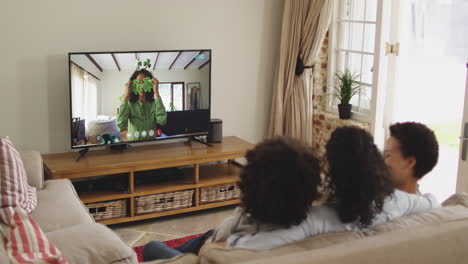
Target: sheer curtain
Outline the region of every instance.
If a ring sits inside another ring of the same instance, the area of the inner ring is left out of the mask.
[[[72,64],[71,68],[72,74],[71,73],[72,83],[72,117],[79,117],[86,120],[88,122],[96,119],[97,115],[98,106],[97,99],[97,79],[76,65]]]
[[[84,118],[89,121],[94,120],[97,118],[97,112],[98,108],[97,99],[97,80],[93,76],[88,74],[85,71],[84,76],[84,93],[83,99],[84,97],[83,104],[84,108],[83,115],[84,113]]]
[[[72,117],[82,117],[83,101],[84,79],[84,70],[83,70],[75,65],[76,64],[71,64],[71,82],[72,104]]]
[[[285,135],[300,139],[310,145],[312,141],[312,97],[313,85],[312,70],[310,66],[314,65],[320,49],[330,25],[332,15],[334,0],[286,0],[284,10],[278,66],[276,72],[273,95],[270,124],[270,136],[278,136]]]

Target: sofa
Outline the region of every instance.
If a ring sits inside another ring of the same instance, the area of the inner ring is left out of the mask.
[[[210,246],[204,249],[200,257],[190,254],[185,254],[169,260],[150,262],[156,264],[191,264],[200,263],[204,264],[231,263],[254,264],[260,263],[279,264],[287,263],[306,264],[356,264],[360,263],[399,264],[405,263],[426,264],[434,263],[455,264],[468,263],[468,193],[460,193],[454,195],[444,202],[443,207],[398,218],[384,224],[371,227],[359,232],[345,232],[327,233],[269,250],[229,249],[216,246]]]
[[[367,263],[392,264],[411,263],[419,264],[438,263],[451,264],[468,263],[468,193],[458,193],[446,200],[441,208],[417,213],[357,232],[345,232],[327,233],[269,250],[227,249],[212,245],[205,247],[200,257],[190,254],[186,254],[167,260],[144,262],[148,264],[193,264],[240,263],[244,264],[265,263],[312,263],[316,264]],[[42,158],[38,152],[29,151],[21,153],[26,170],[29,184],[38,189],[38,205],[31,214],[48,237],[65,256],[71,264],[78,263],[82,264],[137,263],[136,253],[111,230],[103,225],[96,223],[78,197],[70,180],[66,179],[44,181]],[[8,263],[3,241],[0,241],[0,263]]]
[[[134,263],[138,263],[137,258],[133,249],[124,243],[117,234],[104,225],[96,223],[85,206],[79,198],[71,182],[69,179],[61,179],[44,181],[44,173],[42,157],[39,152],[33,151],[20,152],[26,171],[28,183],[37,189],[37,195],[38,201],[37,206],[30,215],[36,222],[49,239],[64,255],[70,264],[87,264]],[[9,263],[5,250],[4,241],[0,241],[0,263]]]

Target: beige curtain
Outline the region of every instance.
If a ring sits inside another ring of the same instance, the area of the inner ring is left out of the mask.
[[[333,11],[333,0],[285,0],[279,57],[274,84],[270,124],[270,136],[276,136],[285,135],[300,139],[311,145],[312,139],[312,105],[313,77],[311,68],[305,68],[301,75],[296,75],[296,64],[299,57],[305,66],[312,66],[315,62],[329,27]]]

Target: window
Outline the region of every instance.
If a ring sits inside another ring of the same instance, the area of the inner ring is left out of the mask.
[[[184,86],[185,86],[183,82],[166,82],[164,83],[159,83],[159,92],[164,105],[167,111],[180,111],[185,110],[185,91]]]
[[[98,94],[97,85],[98,80],[80,67],[74,64],[71,64],[71,80],[72,84],[71,88],[72,98],[72,117],[80,117],[80,118],[88,121],[96,119],[98,112],[98,107],[99,109],[97,98]]]
[[[374,45],[376,33],[377,17],[376,19],[377,7],[377,0],[342,0],[336,2],[334,15],[331,26],[329,60],[330,65],[328,74],[330,82],[334,80],[334,73],[344,71],[347,67],[351,72],[359,75],[359,82],[362,88],[360,93],[353,97],[350,103],[354,106],[352,109],[358,119],[363,119],[367,121],[370,113],[373,81]],[[336,108],[337,101],[330,105],[332,109]]]

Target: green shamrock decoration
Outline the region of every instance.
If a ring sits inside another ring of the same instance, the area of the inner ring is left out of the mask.
[[[142,66],[142,62],[140,60],[136,59],[136,66],[138,71],[141,66]]]
[[[143,64],[145,69],[147,69],[151,67],[150,59],[149,58],[143,63],[145,64]]]
[[[145,92],[151,92],[152,88],[153,90],[153,85],[152,81],[149,77],[145,77],[147,78],[144,78],[143,89]]]
[[[137,95],[142,91],[149,92],[153,89],[153,84],[150,78],[148,77],[147,77],[143,79],[143,83],[142,83],[138,80],[137,79],[133,80],[132,86],[132,90],[136,96]]]
[[[143,62],[137,59],[136,60],[136,65],[137,69],[135,70],[140,70],[140,67],[144,66],[143,67],[142,69],[150,69],[151,67],[151,62],[149,58],[147,59]]]

